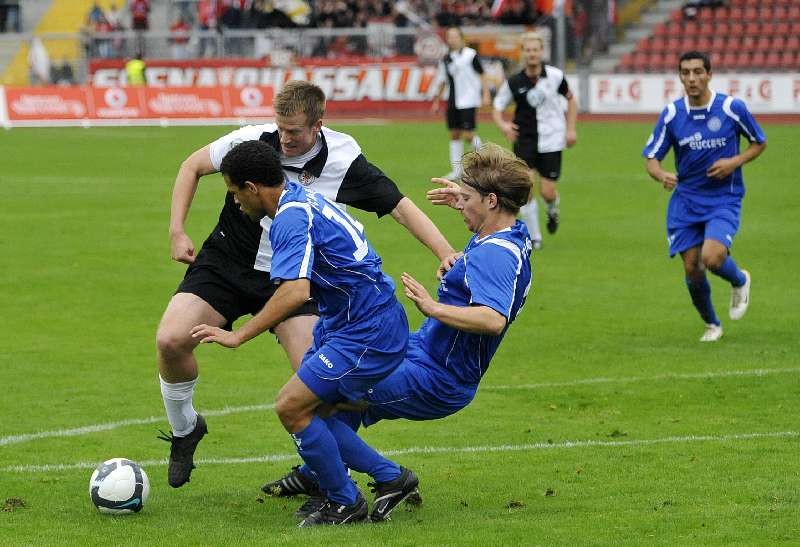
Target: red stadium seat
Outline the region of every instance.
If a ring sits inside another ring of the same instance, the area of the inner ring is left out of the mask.
[[[750,53],[756,50],[756,39],[752,36],[745,36],[737,41],[734,37],[733,42],[737,47],[735,49]]]
[[[791,22],[790,33],[791,35],[800,36],[800,20],[796,21]]]
[[[737,6],[731,8],[728,17],[730,21],[735,22],[741,22],[744,18],[744,13],[741,7]]]
[[[758,17],[763,20],[767,21],[769,20],[773,20],[775,17],[773,10],[773,6],[765,3],[761,5],[758,9]]]
[[[749,6],[744,9],[743,18],[748,21],[753,20],[758,20],[759,16],[758,9],[753,6]]]
[[[737,64],[737,53],[732,51],[728,51],[723,54],[719,64],[723,69],[730,70],[736,68]]]
[[[745,25],[744,33],[750,36],[758,36],[762,34],[762,26],[760,22],[756,21],[748,21]]]
[[[725,35],[720,34],[714,37],[709,48],[706,49],[706,51],[724,51],[727,47],[727,39]]]
[[[787,40],[785,47],[785,51],[789,52],[790,51],[796,53],[800,50],[800,36],[796,35],[790,35]]]
[[[650,46],[648,51],[651,53],[664,53],[666,49],[666,40],[662,37],[656,37],[651,40]]]
[[[694,43],[693,49],[700,51],[705,52],[711,51],[712,47],[712,43],[710,39],[706,37],[699,37]]]
[[[745,68],[749,67],[751,61],[751,57],[749,52],[745,51],[742,51],[737,54],[735,61],[735,65],[734,66],[738,69]]]
[[[790,34],[791,30],[791,26],[789,22],[782,21],[784,22],[778,22],[775,27],[775,32],[772,34],[786,35]]]
[[[692,37],[700,34],[700,26],[697,22],[693,21],[689,21],[684,24],[682,32],[683,35]]]
[[[775,6],[772,10],[771,16],[774,20],[779,21],[786,21],[788,18],[788,11],[785,7],[781,6]]]
[[[669,20],[672,22],[680,24],[683,19],[683,13],[682,9],[673,10],[670,14]]]
[[[771,51],[771,41],[769,35],[762,35],[757,41],[755,47],[755,51],[766,52]]]
[[[766,61],[764,66],[769,70],[775,70],[781,68],[782,65],[781,56],[777,51],[772,51],[766,56]]]
[[[781,52],[786,49],[787,41],[787,37],[784,35],[776,35],[773,39],[771,43],[771,48],[776,51]]]
[[[752,55],[751,61],[751,67],[756,70],[761,70],[765,68],[766,62],[766,55],[762,52],[757,52]]]
[[[666,25],[662,23],[658,23],[654,28],[654,30],[653,35],[659,37],[666,37],[668,33]]]
[[[648,38],[644,38],[638,41],[636,47],[636,51],[645,52],[649,52],[651,49],[651,40]]]
[[[786,19],[789,21],[800,21],[800,5],[789,6]]]
[[[666,53],[672,55],[678,54],[683,51],[683,44],[681,40],[677,38],[671,38],[667,41],[666,48]]]
[[[745,34],[745,29],[744,25],[740,22],[734,22],[730,24],[728,34],[732,37],[740,37]]]
[[[648,65],[645,70],[648,72],[660,72],[663,68],[665,66],[667,57],[661,54],[654,54],[649,57],[648,61]]]

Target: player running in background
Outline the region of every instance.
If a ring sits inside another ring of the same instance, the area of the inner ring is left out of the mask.
[[[570,90],[563,72],[558,68],[542,63],[544,43],[540,35],[529,31],[521,36],[521,43],[524,68],[507,79],[500,88],[494,100],[493,119],[509,141],[513,143],[513,151],[533,170],[539,175],[541,195],[547,207],[547,231],[553,235],[559,227],[559,206],[560,200],[556,184],[561,174],[562,150],[576,143],[577,102]],[[531,193],[531,202],[522,208],[522,216],[531,232],[535,248],[541,248],[542,240],[538,217],[538,204],[535,193]],[[513,102],[515,106],[513,121],[504,120],[503,113]],[[565,114],[562,103],[562,96],[567,102],[567,109]]]
[[[520,312],[530,289],[532,277],[530,258],[532,244],[525,224],[516,218],[519,208],[527,203],[531,189],[530,173],[524,162],[502,147],[490,143],[464,156],[461,185],[441,179],[434,179],[446,187],[429,191],[429,199],[434,203],[452,206],[460,212],[468,229],[474,234],[452,267],[441,279],[437,300],[433,299],[422,285],[405,272],[402,277],[405,293],[427,318],[418,331],[411,334],[405,360],[392,374],[372,388],[356,407],[362,409],[361,419],[366,427],[384,419],[432,420],[448,416],[467,406],[474,398],[479,384],[510,325]],[[369,518],[374,521],[385,521],[397,505],[417,490],[418,480],[413,472],[382,456],[362,440],[353,429],[352,412],[341,412],[326,420],[337,439],[344,463],[354,470],[368,474],[376,481],[370,485],[376,496]],[[280,496],[296,495],[298,483],[313,497],[314,487],[313,478],[305,468],[296,468],[285,477],[266,486],[265,491]],[[297,512],[302,515],[308,503]]]
[[[260,139],[279,152],[285,175],[289,180],[311,188],[332,200],[383,216],[390,215],[433,251],[440,260],[454,251],[429,218],[408,198],[402,195],[393,181],[366,160],[354,138],[322,126],[326,97],[319,87],[302,81],[288,82],[275,98],[276,123],[245,127],[230,133],[191,154],[181,165],[173,191],[170,227],[172,259],[191,265],[163,315],[157,332],[157,354],[162,396],[173,435],[163,437],[171,443],[168,477],[170,486],[179,487],[189,481],[196,447],[207,431],[205,420],[194,409],[192,401],[198,375],[198,365],[193,352],[198,342],[189,335],[191,327],[202,323],[218,326],[230,325],[241,316],[258,312],[276,290],[270,279],[271,255],[268,218],[260,224],[247,218],[228,194],[216,225],[198,253],[184,229],[184,223],[201,177],[218,172],[223,158],[234,145],[247,140]],[[298,307],[273,329],[295,371],[312,342],[312,329],[317,320],[316,304],[309,302]]]
[[[647,173],[669,191],[674,190],[667,209],[667,229],[670,258],[679,252],[683,260],[686,284],[693,303],[705,323],[705,331],[699,341],[710,342],[719,340],[723,334],[721,323],[714,309],[706,269],[730,283],[732,288],[729,315],[732,320],[742,319],[749,305],[751,280],[750,273],[739,268],[730,255],[729,249],[739,228],[741,204],[745,191],[741,166],[759,156],[766,147],[766,137],[743,101],[711,90],[709,84],[712,74],[709,58],[704,52],[693,51],[682,54],[678,63],[679,74],[686,96],[666,105],[643,151]],[[660,165],[670,148],[674,149],[677,174],[667,171]],[[751,144],[740,153],[739,136],[744,136]]]
[[[477,109],[481,106],[488,105],[491,101],[488,85],[480,58],[474,49],[466,46],[462,29],[455,27],[448,27],[445,36],[449,51],[439,65],[439,75],[441,84],[433,99],[432,112],[438,113],[442,94],[445,89],[449,89],[446,117],[447,126],[450,133],[450,143],[449,147],[451,170],[444,178],[455,180],[460,176],[460,166],[461,158],[464,153],[464,143],[470,144],[474,150],[481,146],[481,140],[475,131]]]
[[[255,221],[267,216],[272,220],[269,233],[272,250],[271,283],[278,285],[273,298],[249,321],[233,332],[209,325],[197,325],[192,330],[193,339],[207,343],[212,342],[233,348],[274,327],[312,296],[318,302],[320,318],[314,329],[313,344],[304,357],[298,370],[279,392],[275,408],[281,422],[292,437],[300,456],[315,476],[326,499],[325,504],[302,522],[301,526],[353,523],[367,519],[368,505],[344,468],[336,434],[316,413],[317,406],[366,397],[368,390],[394,370],[403,360],[408,339],[408,325],[403,308],[395,297],[393,280],[381,271],[381,260],[364,237],[363,226],[325,197],[298,184],[285,182],[280,160],[275,149],[260,141],[247,141],[233,148],[222,161],[221,169],[230,193],[243,212]]]

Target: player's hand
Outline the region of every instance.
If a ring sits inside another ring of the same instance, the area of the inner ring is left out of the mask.
[[[516,142],[519,133],[519,129],[518,125],[511,122],[505,122],[501,128],[502,131],[507,140],[512,143]]]
[[[191,332],[192,338],[199,339],[200,343],[216,343],[225,347],[232,348],[236,348],[240,346],[241,342],[238,336],[235,332],[227,331],[218,327],[201,324],[192,328]]]
[[[431,110],[432,113],[436,114],[439,112],[440,106],[440,101],[437,97],[432,103]]]
[[[457,183],[444,178],[435,177],[431,179],[431,182],[442,186],[441,188],[437,188],[430,190],[426,193],[426,197],[433,205],[446,205],[453,208],[456,208],[459,197],[460,188]]]
[[[567,131],[566,136],[566,144],[568,148],[573,146],[576,144],[577,140],[577,135],[575,131]]]
[[[663,185],[664,189],[669,191],[673,190],[678,182],[677,175],[674,173],[664,171],[659,177],[659,182]]]
[[[407,273],[403,272],[401,275],[401,280],[404,286],[405,295],[414,302],[416,306],[426,317],[431,315],[437,303],[432,298],[423,285],[422,285]]]
[[[444,275],[452,268],[455,263],[464,253],[462,252],[457,252],[443,258],[437,271],[437,279],[441,280]]]
[[[195,262],[195,248],[193,243],[186,233],[180,232],[181,233],[176,233],[171,236],[171,258],[176,261],[188,264]]]
[[[724,179],[731,175],[738,166],[737,162],[732,158],[723,158],[716,161],[707,171],[707,176],[718,179]]]

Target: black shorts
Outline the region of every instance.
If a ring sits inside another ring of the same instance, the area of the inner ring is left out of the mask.
[[[476,127],[476,108],[458,109],[449,106],[446,115],[448,129],[455,130],[460,130],[473,131]]]
[[[529,167],[536,170],[540,176],[551,180],[556,181],[560,178],[561,171],[562,151],[538,153],[538,144],[536,140],[523,138],[514,143],[513,151],[517,156],[525,161]]]
[[[200,297],[224,317],[227,323],[224,328],[230,330],[234,321],[247,314],[255,314],[261,310],[277,289],[277,285],[273,284],[268,273],[249,268],[244,268],[230,264],[223,269],[210,264],[191,264],[187,270],[184,278],[175,293],[190,293]],[[318,315],[317,303],[310,299],[294,311],[286,318],[303,315]]]

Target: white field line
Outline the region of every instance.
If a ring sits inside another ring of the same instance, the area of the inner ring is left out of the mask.
[[[111,430],[132,425],[141,425],[166,422],[166,416],[152,416],[147,418],[137,419],[131,419],[79,427],[77,428],[54,430],[0,437],[0,446],[22,443],[46,438],[59,437],[70,437]],[[270,410],[274,408],[274,404],[262,404],[233,407],[226,407],[222,409],[202,411],[204,416],[220,416],[237,413]]]
[[[508,385],[489,385],[481,386],[480,390],[527,390],[566,387],[572,387],[597,384],[628,383],[651,381],[705,379],[739,377],[760,377],[778,374],[794,374],[800,372],[800,367],[794,368],[740,370],[682,374],[665,374],[653,376],[633,377],[599,377],[582,379],[564,382]],[[144,419],[132,419],[85,426],[76,428],[45,431],[0,437],[0,447],[12,444],[18,444],[48,438],[77,436],[116,429],[121,427],[165,422],[167,418],[152,416]],[[202,411],[204,416],[219,416],[238,413],[266,410],[274,408],[272,404],[261,404]]]
[[[652,376],[632,377],[599,377],[563,382],[505,385],[493,385],[481,386],[480,390],[512,390],[517,389],[526,390],[559,387],[571,387],[585,385],[620,383],[629,383],[653,381],[709,379],[739,377],[760,377],[778,374],[795,374],[800,372],[800,367],[793,368],[741,370],[682,374],[670,373]]]
[[[638,447],[665,444],[674,444],[708,442],[729,442],[759,439],[792,438],[800,436],[800,432],[786,431],[782,432],[760,432],[714,436],[706,435],[675,436],[656,439],[612,441],[585,440],[567,441],[556,443],[539,443],[508,445],[453,447],[442,447],[426,446],[384,451],[384,455],[389,456],[426,454],[450,454],[459,453],[470,454],[508,452],[518,452],[565,449]],[[80,462],[69,464],[21,465],[0,468],[0,473],[31,473],[87,469],[94,469],[99,462]],[[202,465],[228,465],[277,462],[296,459],[297,454],[268,454],[268,455],[240,458],[217,458],[197,459],[196,463]],[[167,459],[138,461],[144,467],[163,466],[167,464]]]

